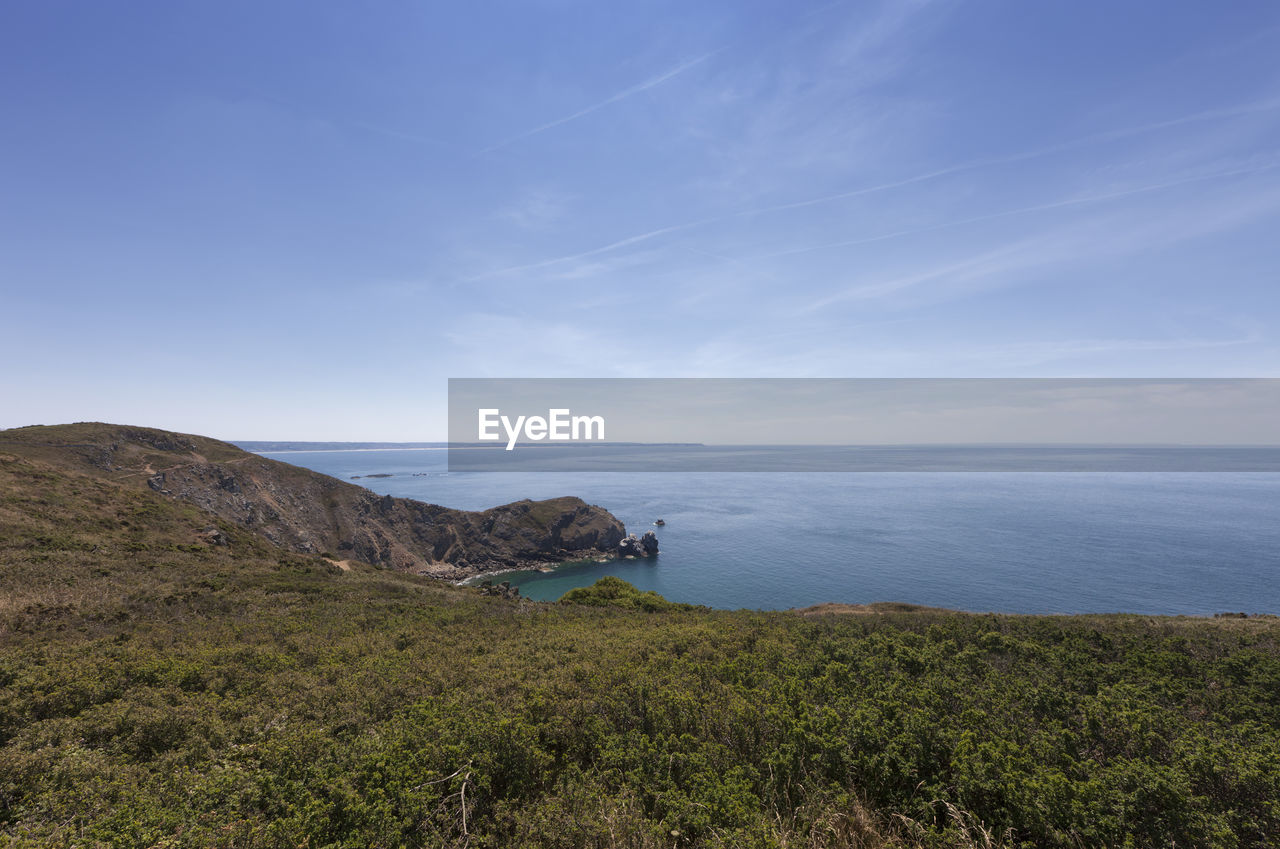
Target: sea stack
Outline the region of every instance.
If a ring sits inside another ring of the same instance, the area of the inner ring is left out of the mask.
[[[658,552],[658,540],[656,535],[650,530],[641,537],[631,534],[621,540],[618,544],[618,557],[634,557],[647,558],[656,556]]]

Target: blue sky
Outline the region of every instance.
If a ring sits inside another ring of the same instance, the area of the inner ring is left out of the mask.
[[[0,427],[79,420],[127,421],[239,439],[443,439],[447,377],[1046,377],[1277,376],[1280,361],[1280,6],[1272,2],[800,2],[472,3],[48,2],[0,8],[0,358]]]

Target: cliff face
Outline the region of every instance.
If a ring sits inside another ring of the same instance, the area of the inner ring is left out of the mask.
[[[184,501],[255,532],[282,547],[305,553],[326,553],[337,559],[351,559],[454,580],[490,571],[534,566],[613,553],[625,535],[623,524],[604,509],[570,496],[538,502],[526,500],[478,512],[456,510],[402,498],[379,496],[363,488],[312,471],[255,455],[218,440],[145,428],[92,423],[0,430],[0,451],[30,457],[136,487],[147,487],[165,497]]]

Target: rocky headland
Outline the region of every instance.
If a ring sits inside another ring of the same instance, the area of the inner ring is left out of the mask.
[[[253,454],[216,439],[149,428],[82,422],[74,425],[36,426],[0,431],[0,451],[47,462],[76,472],[152,490],[162,496],[195,505],[217,517],[250,530],[284,548],[343,561],[353,560],[450,580],[459,580],[488,572],[541,567],[564,561],[625,554],[618,547],[628,538],[623,524],[605,509],[571,496],[540,501],[524,500],[482,511],[463,511],[403,498],[381,496],[361,487],[313,471]]]

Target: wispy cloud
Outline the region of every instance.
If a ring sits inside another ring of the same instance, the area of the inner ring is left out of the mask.
[[[893,276],[864,279],[799,306],[795,315],[817,314],[843,302],[883,298],[931,285],[935,295],[953,296],[977,286],[981,288],[1004,284],[1015,272],[1022,278],[1030,270],[1135,253],[1239,226],[1262,215],[1273,215],[1280,206],[1280,192],[1274,185],[1251,190],[1247,195],[1231,194],[1212,202],[1202,199],[1195,204],[1148,207],[1136,216],[1130,211],[1060,223],[1037,234],[954,259]],[[917,233],[970,223],[1135,196],[1219,178],[1242,176],[1280,168],[1280,162],[1272,160],[1266,164],[1220,171],[1161,183],[1065,200],[920,229]],[[913,230],[857,242],[911,235]]]
[[[1280,168],[1279,150],[1262,163],[1198,174],[1156,183],[1070,198],[943,222],[923,227],[906,229],[872,236],[789,249],[751,257],[748,261],[772,259],[824,250],[863,245],[978,223],[1072,207],[1107,202],[1202,182],[1260,173]]]
[[[350,121],[345,123],[354,128],[386,137],[421,145],[425,145],[456,152],[460,150],[457,145],[443,140],[362,121]]]
[[[1028,367],[1061,360],[1083,357],[1111,356],[1119,353],[1197,350],[1234,347],[1257,343],[1261,338],[1256,332],[1219,338],[1201,337],[1175,337],[1163,339],[1144,338],[1085,338],[1056,341],[978,347],[968,351],[964,356],[986,360],[1003,360],[1009,364]]]
[[[509,266],[468,277],[465,282],[525,272],[592,257],[631,247],[656,238],[744,218],[801,209],[903,188],[966,172],[1037,159],[1088,146],[1192,124],[1280,110],[1279,98],[1256,101],[1088,135],[1053,145],[997,157],[982,158],[896,180],[782,204],[750,208],[659,227],[586,250],[534,262]],[[1272,163],[1193,176],[1128,189],[1019,208],[942,223],[925,227],[789,250],[766,255],[771,258],[830,248],[854,246],[973,223],[1064,207],[1094,203],[1186,184],[1268,170],[1278,166]]]
[[[525,191],[518,198],[499,209],[493,217],[508,222],[522,229],[535,231],[544,230],[564,219],[568,211],[570,198],[566,193],[546,188],[538,188]]]
[[[1153,336],[1066,336],[1025,340],[1006,339],[997,344],[974,344],[963,337],[912,339],[906,343],[893,335],[848,334],[839,339],[811,329],[803,340],[788,332],[776,332],[777,325],[755,328],[746,342],[741,331],[710,336],[691,344],[679,355],[663,359],[651,373],[667,376],[816,377],[884,376],[885,372],[914,377],[1080,376],[1082,363],[1094,364],[1088,372],[1127,376],[1131,373],[1122,366],[1117,372],[1114,365],[1145,354],[1168,355],[1172,376],[1188,376],[1186,362],[1204,357],[1205,352],[1257,347],[1265,338],[1260,332],[1234,332],[1226,327],[1221,334]],[[1236,371],[1240,376],[1273,374],[1277,356],[1273,351],[1260,368]],[[906,319],[898,322],[881,322],[876,325],[910,325]]]
[[[455,317],[443,335],[449,347],[450,357],[467,376],[486,377],[544,377],[580,375],[586,351],[619,351],[629,344],[604,326],[595,327],[572,321],[528,321],[526,317],[498,311],[468,313]],[[634,361],[641,357],[621,357],[593,358],[591,366],[599,376],[619,376],[617,366],[605,364]],[[519,340],[518,349],[524,355],[512,358],[513,340]]]
[[[759,215],[814,206],[891,190],[976,170],[1038,159],[1094,145],[1201,122],[1216,120],[1272,111],[1280,108],[1280,99],[1270,99],[1221,109],[1209,110],[1172,119],[1112,130],[1084,136],[1045,147],[998,156],[981,158],[887,182],[836,193],[785,203],[745,210],[733,214],[738,216]]]
[[[512,136],[478,150],[478,155],[486,154],[500,149],[516,142],[579,119],[611,105],[658,86],[707,61],[723,50],[723,48],[702,55],[692,60],[685,62],[643,82],[624,89],[598,102],[579,110]]]

